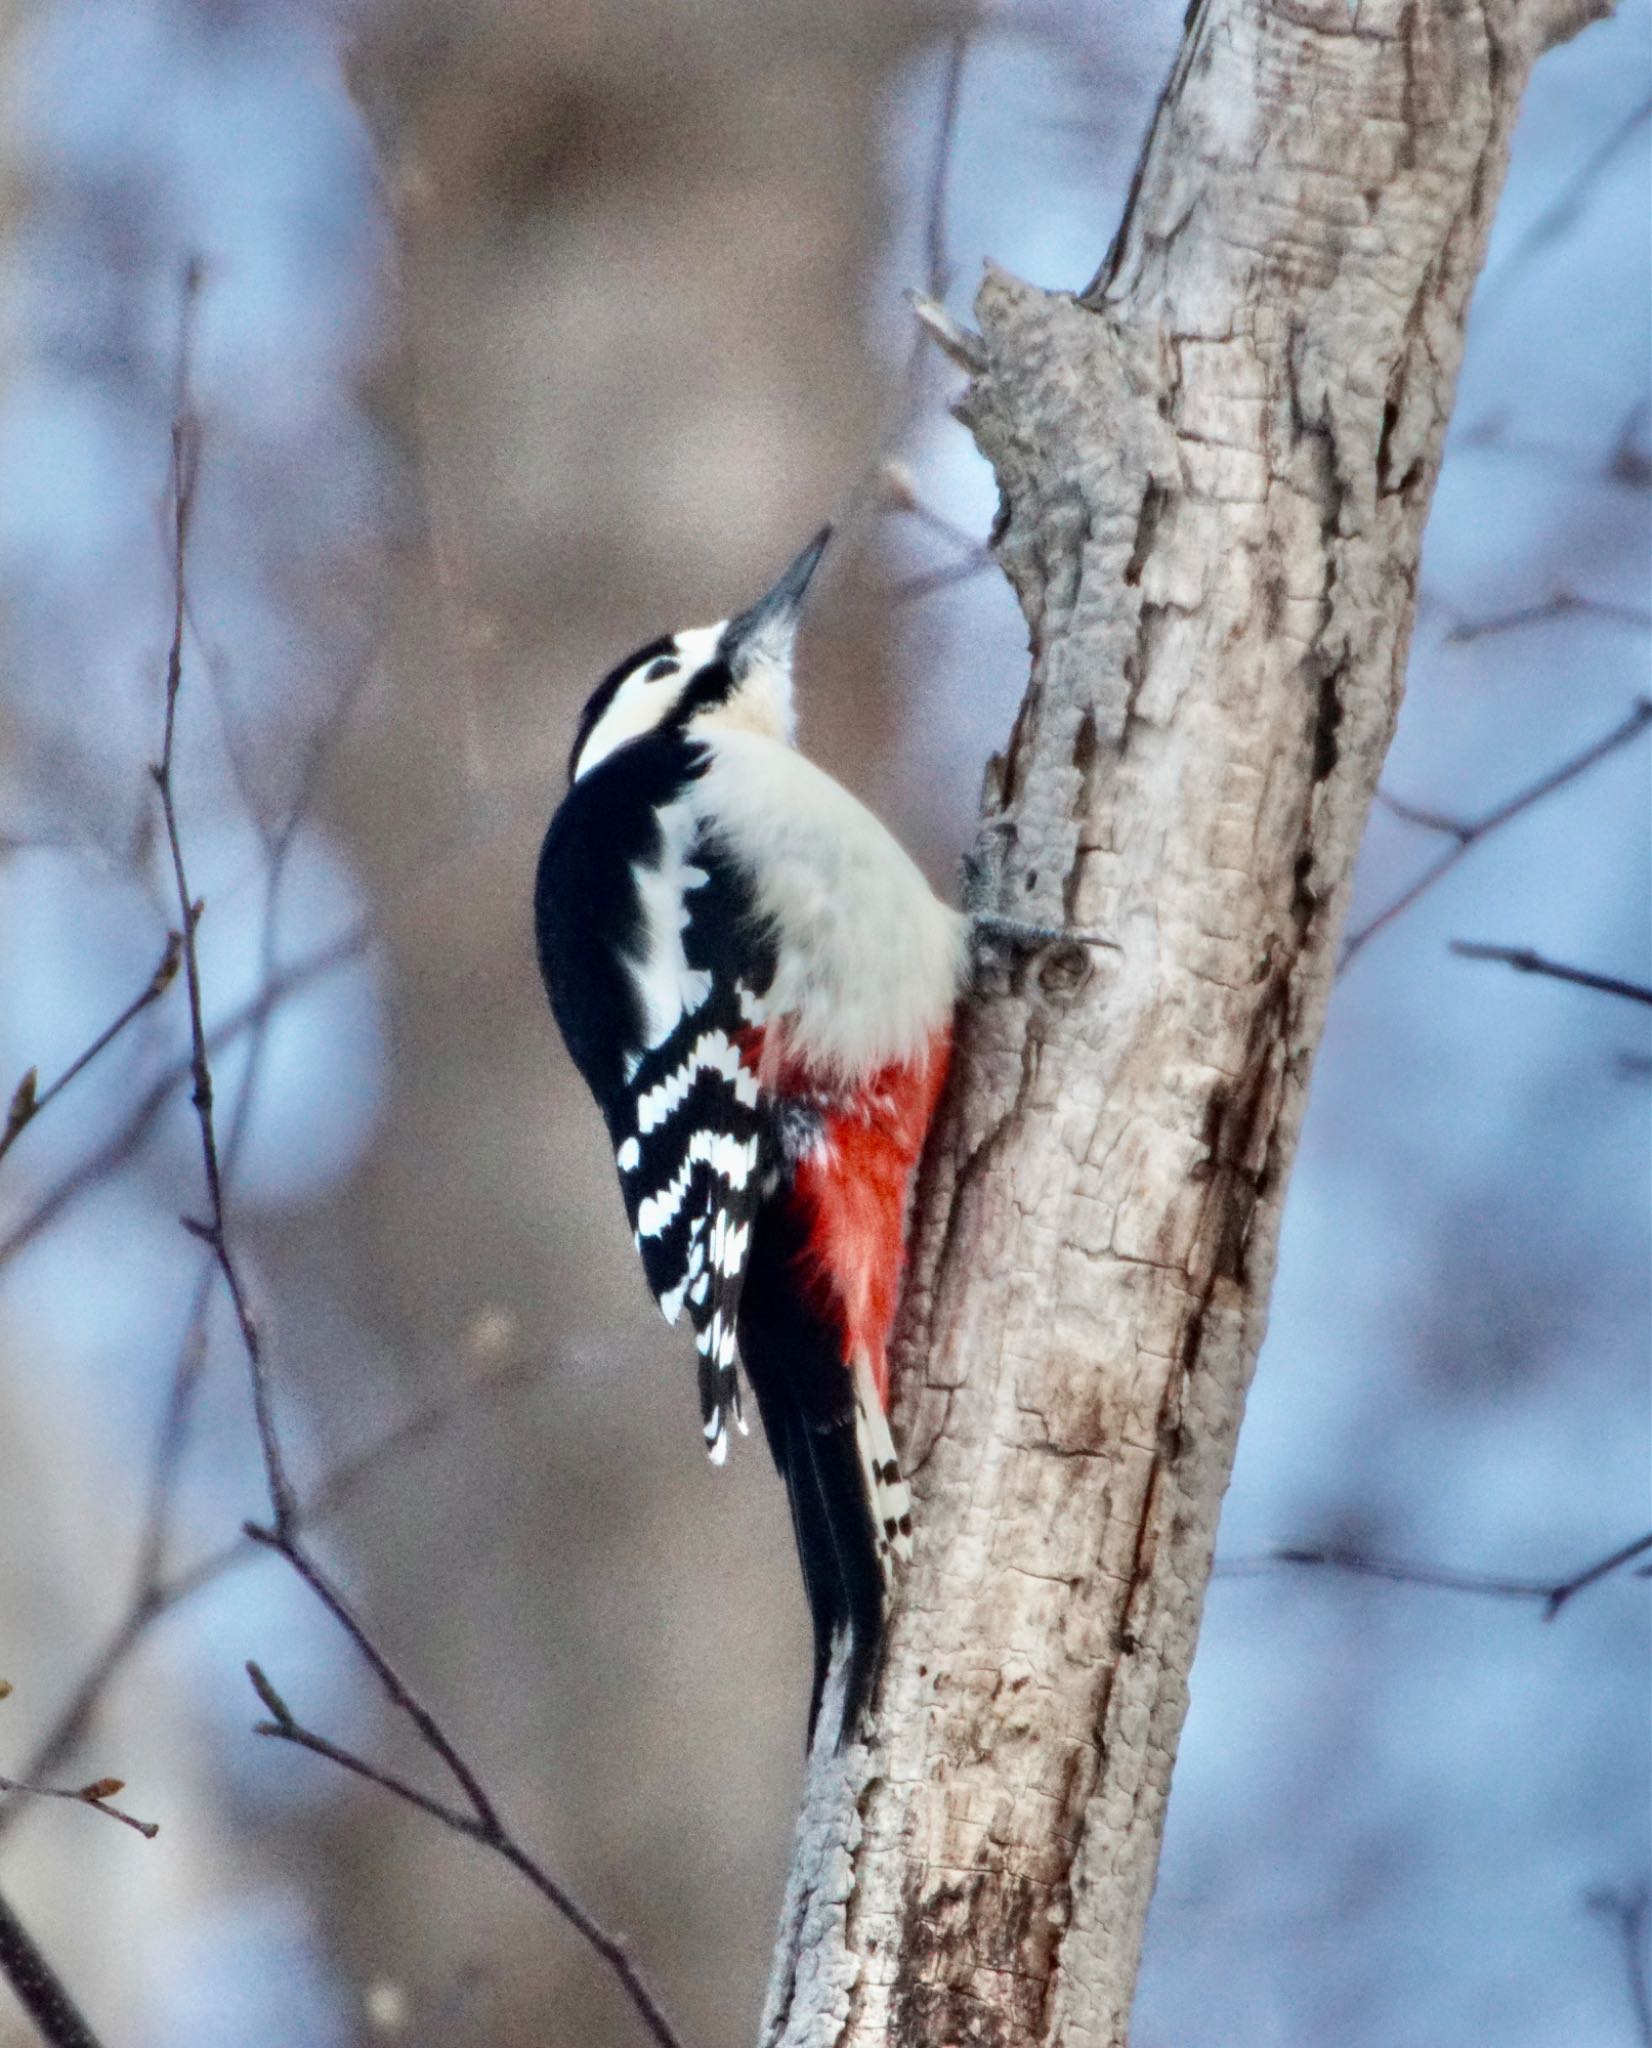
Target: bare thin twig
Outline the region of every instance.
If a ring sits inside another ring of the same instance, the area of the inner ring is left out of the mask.
[[[291,1743],[334,1763],[352,1775],[376,1785],[462,1835],[492,1846],[484,1822],[439,1800],[396,1773],[376,1765],[300,1724],[255,1660],[248,1660],[245,1669],[255,1692],[273,1718],[254,1724],[254,1734]]]
[[[21,1132],[119,1037],[135,1019],[159,999],[173,983],[180,962],[182,942],[180,933],[170,933],[162,957],[144,988],[45,1091],[37,1091],[35,1069],[31,1068],[14,1092],[0,1139],[0,1158],[4,1157]]]
[[[159,1823],[143,1821],[111,1803],[113,1796],[124,1789],[124,1780],[111,1777],[97,1779],[79,1787],[48,1786],[0,1775],[0,1794],[56,1799],[87,1806],[129,1827],[147,1839],[153,1839],[159,1834]]]
[[[1521,972],[1539,975],[1652,1006],[1652,987],[1620,978],[1570,966],[1551,960],[1532,949],[1453,939],[1449,948],[1453,954],[1466,959],[1499,962]]]
[[[1451,437],[1450,450],[1484,451],[1555,471],[1572,480],[1611,485],[1640,493],[1652,483],[1652,460],[1640,443],[1640,427],[1648,408],[1644,397],[1631,406],[1603,464],[1594,449],[1509,431],[1503,415],[1492,414]]]
[[[54,852],[73,853],[81,850],[80,842],[68,834],[22,832],[12,829],[0,828],[0,858],[30,852]]]
[[[959,524],[939,512],[922,500],[908,479],[902,478],[904,486],[898,506],[917,522],[947,541],[964,555],[985,565],[992,561],[988,545]]]
[[[1446,644],[1459,645],[1577,616],[1587,616],[1637,630],[1652,628],[1652,610],[1609,600],[1588,598],[1563,588],[1545,601],[1477,619],[1459,619],[1448,628],[1444,636]]]
[[[966,370],[980,367],[980,342],[946,308],[945,299],[952,277],[947,215],[951,168],[954,157],[963,77],[972,32],[966,24],[949,39],[942,76],[941,100],[926,191],[924,225],[925,289],[906,293],[920,326],[909,368],[908,389],[914,403],[921,391],[927,359],[926,337]]]
[[[407,1718],[426,1747],[443,1764],[463,1792],[490,1837],[505,1833],[490,1793],[385,1652],[381,1650],[341,1592],[298,1540],[291,1513],[284,1529],[281,1523],[269,1528],[248,1522],[244,1532],[254,1543],[281,1554],[345,1632],[378,1681],[388,1701]]]
[[[464,1794],[470,1812],[449,1805],[300,1724],[256,1664],[248,1664],[249,1677],[273,1719],[257,1725],[255,1732],[298,1745],[389,1791],[461,1835],[489,1849],[516,1870],[588,1944],[614,1974],[658,2048],[682,2048],[682,2042],[621,1940],[611,1934],[516,1840],[482,1781],[328,1578],[297,1540],[296,1526],[284,1532],[248,1524],[245,1533],[254,1542],[282,1555],[340,1624],[374,1674],[389,1701],[409,1720],[422,1741],[440,1761]]]
[[[1454,842],[1403,892],[1346,940],[1337,970],[1340,975],[1375,936],[1392,923],[1449,872],[1476,844],[1577,778],[1639,735],[1652,721],[1652,700],[1642,698],[1613,730],[1476,820],[1452,821],[1426,813],[1410,813],[1413,820],[1450,835]],[[1405,810],[1389,797],[1388,804],[1405,816]]]
[[[518,1843],[480,1780],[312,1560],[290,1543],[249,1526],[247,1534],[284,1555],[348,1632],[392,1702],[410,1719],[423,1741],[439,1757],[466,1795],[470,1813],[449,1805],[298,1723],[256,1665],[248,1664],[249,1677],[274,1718],[255,1727],[256,1733],[293,1743],[394,1794],[457,1833],[489,1849],[516,1870],[582,1938],[614,1974],[658,2048],[683,2048],[682,2041],[635,1965],[624,1942],[609,1933]]]
[[[207,1358],[207,1320],[216,1261],[209,1247],[178,1350],[153,1458],[139,1542],[131,1612],[146,1611],[163,1574],[177,1478],[187,1449],[194,1404]],[[262,984],[268,986],[274,974],[276,914],[286,864],[309,801],[308,775],[281,829],[272,833],[258,811],[236,747],[232,744],[222,695],[223,745],[244,804],[262,839],[267,854],[261,938]],[[174,550],[179,566],[174,585],[173,637],[167,676],[167,780],[163,801],[170,791],[170,753],[175,727],[175,701],[182,674],[182,634],[186,626],[205,647],[194,621],[187,584],[181,572],[183,537],[175,529],[185,499],[177,469],[177,426],[174,430]],[[229,1185],[248,1129],[273,1010],[253,1024],[248,1052],[224,1148],[220,1185]],[[186,271],[181,309],[175,422],[189,420],[189,372],[192,317],[201,279],[198,265]],[[200,1039],[192,1012],[191,1075],[197,1074]]]
[[[100,2048],[99,2037],[94,2033],[62,1983],[5,1898],[0,1895],[0,1976],[4,1976],[51,2048]]]
[[[979,334],[957,319],[944,304],[922,293],[909,291],[906,296],[922,332],[950,361],[970,375],[978,375],[987,364],[986,346]]]
[[[190,1066],[209,1214],[205,1220],[184,1218],[187,1227],[208,1246],[229,1294],[249,1364],[255,1415],[276,1526],[282,1530],[292,1520],[295,1499],[273,1422],[268,1371],[259,1334],[237,1264],[230,1252],[223,1180],[213,1109],[213,1082],[208,1053],[196,933],[205,906],[192,895],[188,883],[174,787],[174,761],[185,620],[185,559],[199,465],[199,430],[188,408],[188,319],[200,273],[193,265],[186,290],[179,401],[171,436],[172,623],[166,674],[162,756],[152,771],[162,807],[166,840],[180,911],[191,1045]]]
[[[1644,490],[1652,483],[1652,452],[1641,444],[1641,427],[1652,422],[1652,400],[1643,397],[1637,400],[1627,416],[1616,440],[1605,473],[1610,479],[1633,489]]]
[[[1217,1560],[1213,1576],[1225,1578],[1259,1577],[1283,1568],[1319,1568],[1394,1583],[1495,1598],[1538,1601],[1547,1600],[1553,1589],[1549,1582],[1521,1579],[1389,1558],[1342,1547],[1284,1545],[1260,1554]]]
[[[1256,1556],[1217,1560],[1215,1576],[1230,1578],[1257,1577],[1284,1567],[1322,1568],[1385,1581],[1471,1595],[1541,1603],[1543,1621],[1551,1621],[1572,1598],[1652,1550],[1652,1533],[1648,1533],[1602,1557],[1568,1578],[1559,1581],[1524,1579],[1396,1559],[1339,1546],[1282,1546]]]
[[[168,658],[162,755],[154,770],[182,922],[183,959],[191,1032],[192,1099],[198,1122],[208,1214],[204,1220],[184,1218],[185,1225],[208,1246],[231,1300],[250,1374],[253,1408],[271,1511],[270,1526],[245,1525],[249,1540],[282,1556],[345,1631],[393,1707],[406,1718],[464,1795],[470,1814],[452,1810],[316,1735],[301,1744],[384,1786],[433,1816],[463,1822],[458,1831],[483,1844],[523,1875],[607,1964],[660,2048],[682,2048],[678,2037],[621,1943],[607,1932],[519,1845],[484,1784],[303,1542],[297,1496],[291,1486],[274,1412],[267,1362],[234,1251],[227,1216],[196,937],[202,907],[190,893],[172,776],[186,609],[186,553],[198,460],[198,440],[188,408],[187,290],[178,402],[172,433],[171,507],[172,630]],[[261,1672],[253,1680],[274,1718],[265,1731],[294,1741],[297,1726]]]
[[[195,1295],[173,1371],[153,1457],[137,1561],[133,1607],[141,1606],[161,1579],[165,1564],[177,1480],[188,1446],[194,1406],[206,1361],[206,1319],[215,1264],[209,1253]],[[341,694],[310,743],[295,795],[279,824],[268,823],[254,810],[250,778],[235,770],[243,802],[253,817],[265,850],[260,939],[260,980],[265,988],[276,981],[278,920],[282,891],[298,836],[310,812],[322,773],[354,707],[360,688],[360,677]],[[252,1025],[248,1050],[222,1150],[223,1182],[230,1187],[250,1128],[274,1011],[268,1010]],[[225,745],[229,747],[228,713],[221,704]],[[186,617],[198,643],[203,641],[186,604]]]

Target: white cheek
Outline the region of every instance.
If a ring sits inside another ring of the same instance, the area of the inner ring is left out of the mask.
[[[695,674],[715,657],[726,621],[708,627],[688,630],[674,636],[671,643],[672,671],[650,680],[645,667],[626,680],[589,736],[574,767],[572,780],[578,780],[625,744],[654,730],[667,719]]]
[[[681,678],[675,674],[648,683],[640,675],[627,680],[590,734],[576,764],[573,777],[576,781],[622,746],[654,729],[667,715],[678,694]]]

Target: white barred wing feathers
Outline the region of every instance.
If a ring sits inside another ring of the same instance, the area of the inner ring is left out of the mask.
[[[623,1090],[609,1112],[625,1203],[648,1282],[668,1323],[687,1313],[697,1347],[703,1427],[708,1454],[722,1463],[730,1421],[743,1430],[737,1369],[736,1318],[762,1182],[767,1118],[756,1071],[756,1033],[772,968],[738,877],[724,859],[697,843],[690,807],[684,802],[662,811],[659,859],[633,869],[643,913],[641,941],[630,968],[646,1020],[647,1044],[625,1060]]]

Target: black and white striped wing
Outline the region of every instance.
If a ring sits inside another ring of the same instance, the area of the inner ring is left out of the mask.
[[[737,1372],[736,1319],[763,1177],[768,1118],[756,1070],[757,1042],[773,960],[755,933],[746,892],[724,858],[689,844],[667,876],[671,897],[647,922],[653,951],[634,966],[653,1042],[628,1060],[623,1097],[610,1116],[626,1207],[650,1287],[668,1323],[686,1314],[695,1335],[705,1441],[714,1463],[726,1457],[729,1421],[744,1430]]]

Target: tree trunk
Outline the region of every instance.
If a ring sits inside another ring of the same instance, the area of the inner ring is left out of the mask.
[[[977,300],[981,339],[962,413],[997,472],[1003,499],[997,548],[1030,624],[1031,682],[1007,750],[990,775],[984,838],[1004,851],[1002,908],[1111,934],[1119,952],[1058,949],[988,986],[964,1019],[956,1079],[919,1202],[900,1348],[900,1417],[921,1535],[894,1621],[871,1746],[814,1758],[762,2033],[770,2048],[1123,2043],[1217,1521],[1266,1312],[1278,1227],[1358,843],[1399,706],[1420,554],[1464,333],[1522,87],[1541,50],[1608,9],[1586,0],[1196,0],[1116,244],[1095,283],[1075,298],[990,273]]]

